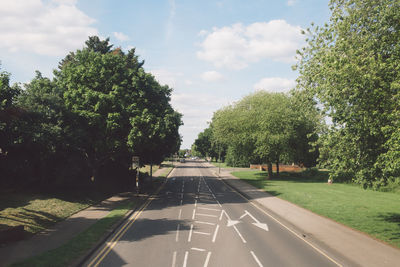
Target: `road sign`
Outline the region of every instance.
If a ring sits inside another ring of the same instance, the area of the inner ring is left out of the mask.
[[[133,169],[138,168],[139,168],[139,157],[137,156],[133,156],[132,159],[132,167]]]

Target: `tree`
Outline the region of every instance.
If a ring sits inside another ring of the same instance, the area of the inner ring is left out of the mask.
[[[331,117],[333,124],[327,135],[321,138],[321,157],[331,168],[331,178],[338,178],[344,175],[365,186],[371,186],[378,187],[386,184],[392,171],[386,172],[385,161],[389,159],[399,162],[398,154],[392,152],[391,147],[397,147],[393,143],[398,144],[398,139],[396,134],[399,130],[398,102],[400,78],[398,67],[400,56],[400,23],[400,2],[388,0],[333,0],[330,4],[332,14],[329,22],[322,27],[317,26],[307,32],[309,36],[307,40],[308,45],[298,52],[300,58],[297,67],[300,73],[297,86],[307,91],[311,97],[315,97],[324,108],[325,113]]]

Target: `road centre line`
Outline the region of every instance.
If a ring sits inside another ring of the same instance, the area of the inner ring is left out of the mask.
[[[179,221],[181,219],[182,211],[182,207],[179,211],[178,217]]]
[[[188,254],[190,252],[186,251],[185,250],[184,262],[183,263],[183,267],[186,267],[187,264]]]
[[[204,264],[203,267],[207,267],[210,259],[211,253],[211,252],[210,250],[207,254],[207,256]]]
[[[194,220],[195,219],[196,209],[193,209],[192,220]]]
[[[259,267],[263,267],[263,266],[253,251],[250,251],[251,254],[257,263]]]
[[[215,243],[216,237],[218,232],[219,226],[220,225],[217,225],[215,230],[214,233],[212,240],[213,243]]]
[[[174,251],[173,255],[172,264],[171,266],[174,267],[176,266],[176,259],[177,251]]]
[[[176,239],[175,237],[176,241],[177,242],[178,242],[179,236],[180,224],[178,224],[177,226],[176,235]]]
[[[191,224],[190,230],[188,238],[188,242],[191,242],[191,240],[193,229],[193,224]]]

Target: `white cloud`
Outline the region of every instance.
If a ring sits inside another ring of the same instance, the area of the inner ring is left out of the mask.
[[[263,90],[271,92],[287,92],[291,89],[295,87],[295,81],[289,79],[277,77],[270,77],[268,78],[264,78],[262,79],[254,85],[255,90]]]
[[[167,85],[172,88],[176,88],[178,81],[179,80],[180,80],[183,75],[182,73],[178,72],[172,72],[168,70],[164,69],[156,69],[148,71],[153,74],[158,82],[163,85]]]
[[[224,79],[223,75],[216,71],[205,71],[201,76],[202,79],[207,82],[216,82],[220,81]]]
[[[235,24],[229,27],[213,28],[212,32],[207,34],[203,30],[198,34],[206,36],[203,42],[200,44],[201,48],[197,53],[198,58],[212,63],[217,67],[224,67],[238,70],[247,67],[249,63],[257,62],[261,60],[270,59],[275,61],[290,62],[294,62],[296,49],[301,48],[304,38],[300,33],[301,29],[300,26],[294,26],[289,24],[284,20],[274,20],[267,22],[258,22],[245,26],[240,23]]]
[[[288,0],[287,3],[288,6],[292,6],[296,4],[297,0]]]
[[[76,1],[72,0],[54,0],[49,2],[38,0],[14,0],[0,5],[0,35],[3,39],[0,43],[0,49],[4,49],[9,52],[18,52],[16,51],[31,52],[41,55],[58,56],[64,55],[70,51],[82,47],[84,42],[88,36],[98,34],[97,29],[91,26],[95,21],[76,7]]]
[[[129,37],[123,33],[121,32],[113,32],[114,35],[116,39],[120,41],[124,41],[129,40]]]

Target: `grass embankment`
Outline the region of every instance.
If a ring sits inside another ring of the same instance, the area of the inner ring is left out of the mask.
[[[124,217],[126,213],[134,207],[137,203],[133,201],[126,201],[108,214],[107,216],[101,219],[84,231],[80,233],[62,246],[26,260],[12,265],[13,266],[55,266],[69,266],[77,259],[82,256],[102,238],[106,231],[110,229],[113,225]]]
[[[242,171],[231,173],[241,179],[278,197],[286,200],[324,216],[363,232],[367,233],[372,236],[400,248],[400,193],[386,192],[381,192],[370,190],[365,190],[356,185],[340,183],[327,184],[327,172],[319,172],[315,175],[303,173],[282,173],[281,177],[266,180],[267,172],[259,171]]]
[[[56,194],[45,194],[26,192],[24,193],[4,193],[0,194],[0,229],[5,229],[11,226],[23,225],[26,232],[32,234],[45,229],[57,222],[62,220],[83,209],[106,198],[109,195],[95,192],[88,193],[86,192],[79,193],[79,192],[67,192]]]

